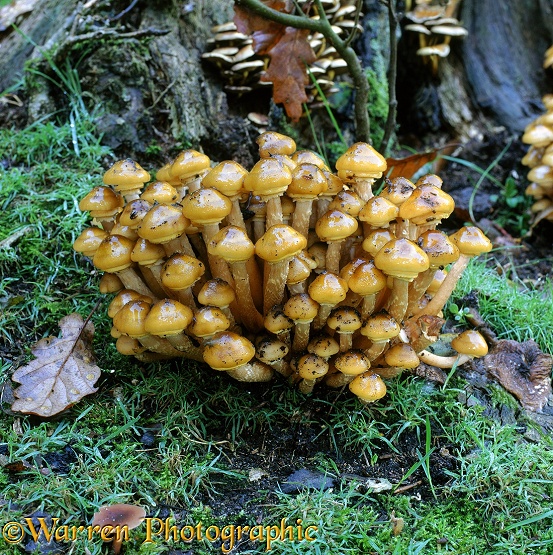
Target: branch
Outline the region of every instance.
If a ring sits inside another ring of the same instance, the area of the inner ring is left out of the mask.
[[[396,84],[397,76],[397,38],[396,34],[398,23],[397,15],[395,9],[395,0],[388,0],[383,2],[388,8],[389,27],[390,43],[390,56],[388,76],[388,84],[389,106],[388,114],[386,122],[384,135],[381,143],[378,150],[385,156],[389,146],[389,143],[396,126],[397,110]]]
[[[264,18],[281,24],[285,26],[308,30],[321,33],[332,45],[345,61],[354,83],[355,95],[355,108],[356,140],[370,143],[370,125],[367,107],[369,88],[367,80],[360,62],[354,50],[334,32],[322,5],[321,0],[314,0],[320,19],[315,20],[302,16],[297,16],[281,12],[268,7],[259,0],[235,0],[236,4],[252,11]]]

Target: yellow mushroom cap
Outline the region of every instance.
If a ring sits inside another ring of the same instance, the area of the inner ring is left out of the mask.
[[[350,350],[343,353],[338,354],[334,360],[334,365],[338,371],[345,375],[356,376],[369,370],[371,365],[367,356],[361,350]]]
[[[359,313],[355,308],[348,306],[341,306],[332,310],[328,318],[326,323],[329,328],[336,331],[337,333],[346,334],[352,334],[356,331],[361,328],[362,324],[361,318]]]
[[[277,224],[270,227],[255,244],[255,251],[258,256],[269,263],[276,263],[296,255],[307,247],[307,239],[293,228],[284,224]]]
[[[255,356],[255,347],[248,339],[233,332],[225,331],[216,334],[207,341],[203,353],[204,361],[212,368],[216,370],[230,370],[248,363]]]
[[[309,286],[308,289],[309,294],[314,300],[320,304],[334,305],[337,304],[345,299],[348,289],[347,282],[335,274],[328,272],[323,272],[317,276]]]
[[[309,323],[317,316],[319,308],[319,304],[315,301],[306,293],[301,293],[292,296],[288,299],[283,308],[285,315],[297,323]]]
[[[175,291],[185,289],[192,286],[197,280],[201,278],[205,271],[205,265],[199,260],[193,257],[183,254],[178,253],[171,256],[164,264],[161,273],[161,279],[164,286]]]
[[[376,268],[373,261],[365,261],[356,267],[348,281],[348,286],[350,290],[362,296],[372,295],[380,291],[386,287],[387,279],[383,272]]]
[[[493,245],[480,229],[474,226],[466,226],[449,236],[449,238],[458,248],[461,253],[468,256],[475,256],[490,251]]]
[[[247,170],[237,162],[229,160],[220,163],[209,171],[202,179],[202,186],[205,188],[212,188],[216,189],[223,194],[230,197],[240,194],[243,190],[244,177],[248,174]]]
[[[385,383],[379,375],[369,370],[355,377],[349,384],[349,390],[363,402],[368,403],[374,402],[385,396],[387,391]]]
[[[388,243],[394,239],[395,239],[395,235],[388,229],[377,229],[371,232],[367,235],[363,241],[362,246],[363,250],[370,254],[371,256],[375,257],[380,250]]]
[[[168,242],[182,235],[190,225],[190,221],[183,215],[181,209],[175,206],[159,204],[153,206],[143,218],[137,229],[139,236],[151,242],[156,244]]]
[[[271,197],[283,194],[287,189],[292,180],[292,173],[290,169],[275,158],[269,158],[258,161],[244,179],[244,186],[245,190],[262,197],[265,200]]]
[[[396,218],[399,212],[399,207],[387,199],[377,196],[379,197],[372,197],[361,210],[358,215],[359,219],[369,224],[374,227],[384,227],[388,226],[390,222]]]
[[[98,218],[109,217],[120,212],[124,204],[124,200],[122,196],[109,187],[101,186],[96,186],[79,202],[79,209],[82,211],[89,211],[92,218]]]
[[[395,278],[403,279],[411,281],[420,273],[429,269],[429,261],[428,257],[424,251],[414,243],[407,239],[402,238],[400,239],[395,239],[384,245],[376,255],[374,260],[375,266],[381,270],[386,274]]]
[[[384,312],[380,312],[369,317],[359,332],[371,340],[371,341],[376,342],[386,341],[398,336],[401,330],[401,328],[393,317]]]
[[[114,186],[119,192],[123,192],[139,188],[146,182],[150,180],[150,174],[143,169],[138,163],[131,159],[119,160],[104,174],[103,179],[104,184]]]
[[[451,343],[451,347],[460,354],[468,355],[474,357],[484,357],[488,352],[488,346],[483,336],[477,330],[466,330],[453,339]]]
[[[275,155],[293,155],[296,149],[296,143],[292,138],[274,131],[268,131],[261,134],[256,140],[259,147],[259,154],[261,158],[267,159]]]
[[[387,164],[385,158],[370,145],[366,143],[359,142],[351,146],[336,162],[336,168],[338,171],[338,177],[347,182],[357,178],[361,178],[376,179],[381,177],[383,173],[387,168]]]
[[[415,351],[411,345],[403,343],[398,343],[387,350],[384,356],[386,364],[392,367],[404,368],[409,369],[415,368],[421,363]]]
[[[193,320],[188,329],[188,331],[197,337],[204,338],[226,330],[230,327],[230,321],[220,308],[208,306],[205,306],[194,312]]]
[[[317,166],[312,164],[303,163],[295,168],[292,172],[292,178],[286,192],[289,197],[295,200],[310,200],[315,198],[319,195],[327,190],[327,180],[323,173]]]
[[[333,337],[326,335],[322,335],[311,339],[307,347],[307,351],[310,353],[315,354],[326,359],[327,359],[336,354],[340,351],[339,343]]]
[[[98,247],[93,259],[93,263],[95,267],[103,271],[113,273],[129,268],[132,264],[131,255],[134,245],[134,241],[122,236],[116,235],[110,235],[103,240]]]
[[[408,199],[416,188],[414,184],[408,179],[402,176],[385,180],[385,186],[379,195],[379,197],[384,198],[388,200],[397,206],[399,206]]]
[[[123,289],[117,293],[117,294],[112,300],[108,307],[107,313],[110,318],[113,318],[122,307],[129,302],[133,300],[143,300],[147,302],[152,300],[144,296],[133,290]]]
[[[315,354],[311,353],[304,355],[298,360],[297,367],[298,373],[301,378],[307,380],[314,380],[323,376],[328,372],[329,366],[327,361],[323,358]]]
[[[186,195],[182,201],[182,211],[183,215],[196,225],[205,225],[219,223],[231,212],[232,206],[232,202],[224,195],[215,189],[211,188],[206,190],[202,188],[195,191],[190,194]]]
[[[146,318],[144,326],[147,333],[161,337],[165,337],[179,334],[188,327],[192,320],[193,316],[192,310],[187,306],[173,299],[163,299],[153,304]]]
[[[152,204],[156,202],[160,204],[171,204],[177,201],[179,196],[175,188],[169,183],[165,181],[158,181],[148,184],[141,194],[140,198]]]
[[[329,210],[338,210],[351,216],[357,217],[365,204],[364,202],[354,190],[345,190],[345,189],[338,192],[334,197],[328,206]]]
[[[198,294],[198,302],[204,305],[209,305],[223,308],[229,306],[235,299],[235,291],[227,282],[219,278],[218,278],[207,281],[203,286]]]
[[[161,245],[152,243],[145,239],[139,238],[136,242],[131,253],[131,260],[143,266],[149,266],[161,262],[165,257],[165,251]]]
[[[152,203],[142,199],[135,199],[128,203],[127,204],[119,216],[118,223],[123,226],[127,226],[135,230],[140,224],[143,219],[153,206]]]
[[[85,256],[92,258],[95,254],[102,241],[108,237],[108,233],[103,229],[96,227],[89,227],[82,231],[73,244],[73,248],[76,252],[80,252]]]
[[[145,329],[145,320],[150,310],[150,304],[144,300],[139,299],[126,303],[114,316],[113,324],[117,330],[123,334],[131,337],[138,338],[148,335]]]
[[[255,246],[248,236],[245,229],[235,226],[230,225],[223,228],[212,237],[207,246],[208,252],[212,255],[219,256],[228,262],[237,262],[246,261],[254,255],[255,251]]]
[[[323,241],[331,242],[334,241],[340,241],[348,237],[357,231],[358,227],[358,221],[353,217],[345,213],[338,210],[329,210],[318,219],[315,226],[315,230],[319,238]]]
[[[446,234],[438,230],[428,230],[420,235],[417,241],[418,246],[427,254],[431,268],[436,268],[446,266],[459,258],[460,252],[456,245],[450,240]]]
[[[172,163],[169,169],[169,174],[171,181],[178,180],[182,183],[201,174],[210,168],[210,158],[204,154],[192,149],[188,149],[181,152]]]

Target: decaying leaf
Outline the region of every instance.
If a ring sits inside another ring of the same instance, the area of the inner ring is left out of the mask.
[[[294,121],[298,121],[302,114],[302,104],[308,102],[305,87],[308,83],[308,78],[306,70],[307,65],[315,61],[316,57],[307,40],[310,31],[287,27],[284,35],[280,40],[269,52],[271,60],[267,70],[261,80],[273,82],[273,100],[284,105],[287,115]]]
[[[87,395],[98,391],[94,386],[101,373],[100,368],[94,363],[91,347],[94,330],[92,322],[85,323],[79,314],[73,313],[60,320],[61,338],[49,337],[41,340],[31,349],[36,359],[16,370],[11,379],[21,384],[14,392],[16,398],[11,410],[49,417],[66,409]]]
[[[502,340],[497,342],[493,349],[483,360],[483,364],[489,374],[518,399],[523,407],[531,411],[540,411],[545,405],[552,392],[551,375],[553,360],[551,356],[543,353],[535,341],[528,341],[521,343],[509,340]]]
[[[445,146],[421,153],[398,159],[392,158],[387,159],[388,170],[392,170],[386,175],[390,179],[401,176],[410,179],[424,166],[434,161],[440,152],[444,150],[450,150],[454,145],[445,145]]]
[[[294,121],[298,121],[302,114],[302,104],[307,101],[305,87],[309,82],[307,71],[307,65],[313,63],[316,57],[307,39],[310,31],[291,28],[268,20],[242,7],[235,6],[235,14],[234,21],[239,31],[252,36],[254,50],[257,54],[270,56],[270,61],[267,71],[260,80],[273,83],[273,98],[276,103],[282,103],[288,116]],[[286,13],[290,13],[294,4],[289,0],[264,0],[264,4],[273,9]]]
[[[235,13],[234,22],[239,32],[247,35],[251,35],[253,41],[252,45],[256,53],[261,55],[268,54],[270,49],[277,43],[284,34],[286,29],[284,25],[266,19],[245,8],[235,5],[234,9]],[[263,0],[263,3],[268,7],[277,11],[285,13],[291,13],[294,4],[289,0]]]

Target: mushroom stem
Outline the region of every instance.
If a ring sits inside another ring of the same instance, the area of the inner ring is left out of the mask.
[[[283,223],[282,208],[280,196],[275,196],[268,199],[266,205],[266,218],[265,229],[268,229],[274,225],[281,224]]]
[[[181,334],[171,335],[166,337],[167,341],[176,349],[181,353],[181,356],[201,362],[204,362],[203,356],[203,352],[201,348],[195,346],[190,338],[184,333],[179,333]]]
[[[459,366],[470,360],[470,356],[461,354],[453,356],[443,357],[445,356],[440,356],[425,350],[418,353],[417,354],[420,360],[425,363],[439,368],[446,369],[451,368],[455,365]]]
[[[364,320],[370,316],[374,311],[376,305],[376,301],[377,293],[363,296],[363,300],[362,304],[361,313],[362,320]]]
[[[436,315],[442,310],[453,291],[464,270],[466,269],[471,257],[462,253],[449,271],[437,292],[428,304],[414,315],[419,316],[424,314],[431,315]]]
[[[353,182],[353,189],[365,203],[369,201],[373,196],[372,187],[375,180],[374,178],[364,178],[356,177]]]
[[[158,279],[150,266],[140,265],[139,267],[143,278],[146,284],[155,295],[157,297],[162,298],[167,295],[162,287],[161,283]]]
[[[145,335],[141,337],[138,337],[139,342],[150,351],[160,354],[175,357],[179,357],[183,356],[183,353],[175,348],[167,339],[157,337],[150,335]]]
[[[407,308],[407,315],[415,313],[418,309],[418,303],[428,288],[434,277],[436,270],[437,269],[432,267],[418,275],[413,282],[409,285],[409,300]]]
[[[292,350],[295,352],[301,352],[305,351],[309,342],[310,322],[295,322],[294,336],[292,346]]]
[[[308,236],[313,200],[299,199],[295,203],[295,208],[292,220],[292,227],[306,237]]]
[[[409,282],[403,279],[394,278],[392,291],[388,303],[388,312],[397,322],[401,322],[405,315],[407,309],[408,303]]]
[[[263,312],[265,316],[274,305],[282,304],[285,290],[288,271],[289,259],[285,259],[278,262],[272,263],[266,263],[266,270],[265,291],[263,307]]]
[[[156,296],[150,289],[142,280],[139,276],[134,269],[129,267],[124,269],[117,272],[116,273],[120,279],[126,289],[133,290],[143,295],[149,296],[155,300]]]
[[[374,341],[370,348],[365,350],[364,352],[367,357],[371,363],[377,359],[384,351],[389,342],[388,340],[383,341]]]
[[[243,261],[230,263],[231,270],[235,285],[236,296],[238,300],[237,306],[240,312],[240,318],[244,326],[251,332],[256,333],[263,329],[263,317],[258,311],[256,307],[252,296],[249,275],[247,269],[247,262]]]
[[[340,269],[341,247],[342,249],[343,239],[338,241],[329,241],[328,246],[326,252],[326,270],[334,274],[339,274]]]
[[[266,382],[271,380],[273,376],[273,371],[269,366],[256,360],[255,362],[246,364],[227,371],[227,374],[237,380],[243,382]]]
[[[169,257],[176,253],[180,253],[185,254],[192,257],[196,256],[188,239],[187,235],[184,233],[178,237],[167,242],[162,244],[165,251],[167,257]]]

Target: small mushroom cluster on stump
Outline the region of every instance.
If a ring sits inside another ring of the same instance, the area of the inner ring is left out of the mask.
[[[522,164],[530,168],[527,178],[530,183],[527,187],[525,193],[536,200],[531,207],[535,224],[542,219],[553,221],[553,94],[546,94],[542,99],[546,112],[527,126],[522,138],[523,143],[531,145],[527,153],[522,160]],[[546,51],[543,64],[545,69],[553,66],[553,46]]]
[[[258,54],[254,51],[252,37],[238,31],[233,21],[212,27],[213,37],[207,40],[207,51],[201,56],[204,60],[216,66],[220,71],[225,84],[225,90],[237,94],[247,93],[257,88],[272,85],[271,81],[260,81],[261,76],[267,68],[269,61],[268,56]],[[338,91],[334,84],[335,78],[347,72],[347,63],[319,32],[308,36],[308,41],[316,56],[315,62],[309,65],[309,71],[326,97]],[[356,2],[352,0],[323,0],[322,5],[335,33],[339,36],[347,37],[355,27],[362,33],[364,28],[356,21]],[[310,84],[307,88],[309,96],[308,102],[311,107],[322,100],[314,84]],[[319,18],[315,7],[312,7],[315,13],[310,17]],[[297,2],[301,6],[309,4],[303,0]]]
[[[492,245],[477,227],[464,227],[449,236],[435,227],[454,210],[454,200],[441,189],[442,181],[437,175],[426,175],[414,183],[403,177],[386,180],[382,190],[376,197],[371,186],[387,169],[386,160],[367,143],[355,143],[337,160],[335,174],[316,153],[297,149],[293,139],[272,131],[258,136],[260,160],[248,171],[236,162],[229,160],[214,164],[202,153],[188,149],[157,172],[155,180],[133,160],[121,160],[106,172],[103,181],[81,200],[79,208],[90,212],[94,225],[84,230],[73,246],[103,272],[99,291],[115,295],[108,308],[118,351],[145,361],[182,357],[205,362],[214,370],[223,371],[240,381],[269,381],[275,372],[290,379],[308,394],[320,380],[332,387],[348,386],[361,400],[371,403],[387,392],[382,377],[392,377],[433,357],[426,348],[438,338],[442,324],[441,311],[471,257],[490,250]],[[460,340],[453,345],[461,355],[481,356],[485,343],[475,348]]]
[[[413,8],[405,12],[405,17],[409,22],[404,28],[408,35],[416,34],[418,40],[417,55],[429,61],[434,76],[437,72],[439,59],[447,57],[450,52],[450,43],[452,39],[467,37],[468,32],[455,17],[459,1],[441,2],[435,2],[431,0],[419,0]]]

